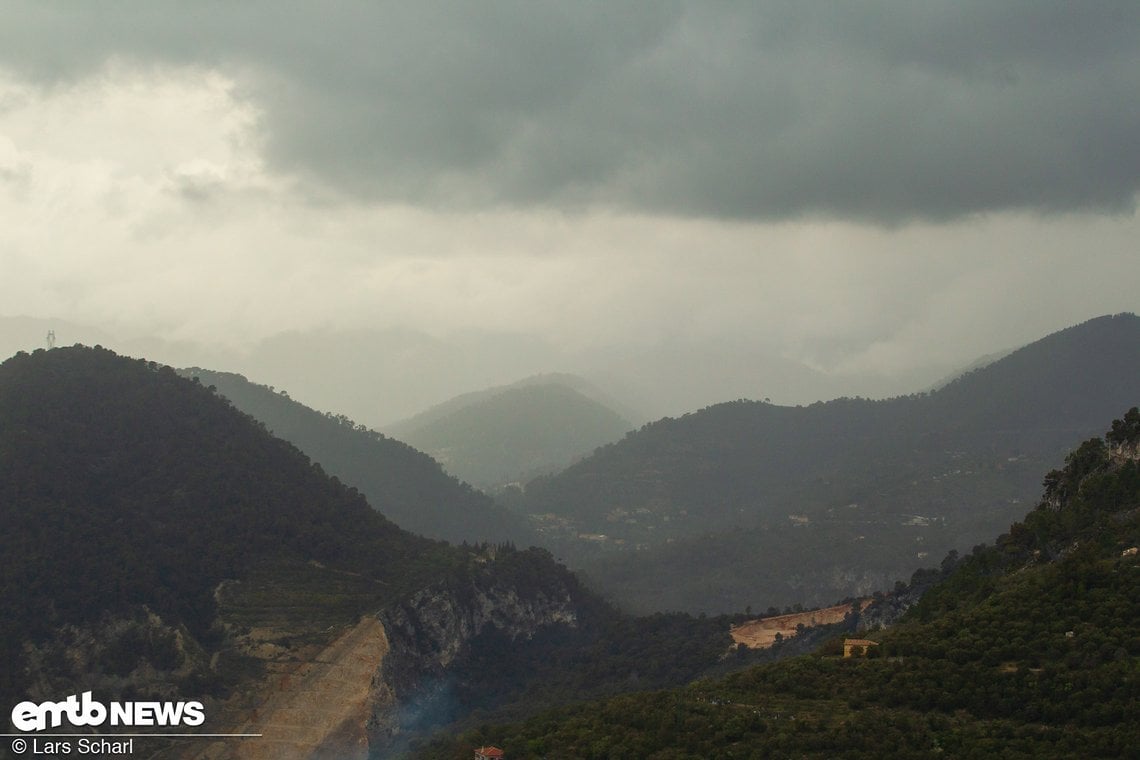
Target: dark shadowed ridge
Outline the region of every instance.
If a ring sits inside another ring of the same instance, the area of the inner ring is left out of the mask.
[[[318,566],[360,580],[366,591],[351,603],[356,615],[440,577],[465,562],[462,551],[405,532],[370,507],[360,492],[329,477],[294,446],[268,434],[263,425],[238,411],[212,391],[154,363],[121,357],[102,348],[77,347],[19,354],[0,365],[0,550],[4,560],[2,605],[4,697],[28,687],[22,659],[27,648],[69,629],[147,610],[194,641],[218,643],[216,589],[223,580],[245,578],[260,568],[288,566],[316,574]],[[146,653],[128,648],[107,668],[129,673]],[[43,673],[64,669],[64,660],[43,664]],[[102,665],[93,661],[84,677],[94,678]]]
[[[451,542],[510,541],[526,546],[534,543],[534,536],[521,518],[496,505],[490,498],[444,472],[435,460],[406,444],[355,424],[346,417],[319,413],[266,386],[252,383],[241,375],[194,368],[179,371],[187,377],[197,377],[203,385],[213,386],[238,408],[262,422],[274,434],[300,448],[329,473],[360,489],[373,507],[406,530]]]

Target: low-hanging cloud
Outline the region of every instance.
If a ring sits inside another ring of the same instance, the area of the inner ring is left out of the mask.
[[[309,3],[258,2],[194,4],[157,0],[143,4],[8,3],[0,33],[0,65],[47,85],[89,76],[111,60],[223,70],[260,112],[264,157],[272,170],[299,178],[314,194],[446,208],[527,207],[598,209],[755,220],[826,217],[892,224],[1001,211],[1130,213],[1140,184],[1140,7],[1134,3],[945,2],[805,3],[345,3],[330,7]]]

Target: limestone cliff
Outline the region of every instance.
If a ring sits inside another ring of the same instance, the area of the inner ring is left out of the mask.
[[[541,583],[518,574],[504,573],[494,563],[459,580],[451,580],[423,590],[379,613],[387,635],[390,649],[383,663],[381,678],[394,695],[395,704],[378,706],[368,726],[374,754],[400,745],[411,731],[428,726],[452,714],[449,668],[467,655],[473,638],[491,631],[514,641],[531,639],[539,630],[551,626],[578,627],[580,619],[576,586],[569,574],[558,579],[545,578]]]

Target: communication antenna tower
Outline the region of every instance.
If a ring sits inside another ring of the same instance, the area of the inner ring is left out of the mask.
[[[54,348],[56,343],[56,335],[53,329],[49,329],[46,338],[47,347],[49,350]]]

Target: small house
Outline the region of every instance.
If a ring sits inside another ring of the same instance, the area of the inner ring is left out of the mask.
[[[878,642],[862,639],[845,639],[843,647],[844,652],[843,657],[846,658],[865,656],[870,648],[878,646]]]
[[[502,749],[492,746],[486,746],[475,749],[474,760],[502,760],[505,755]]]

